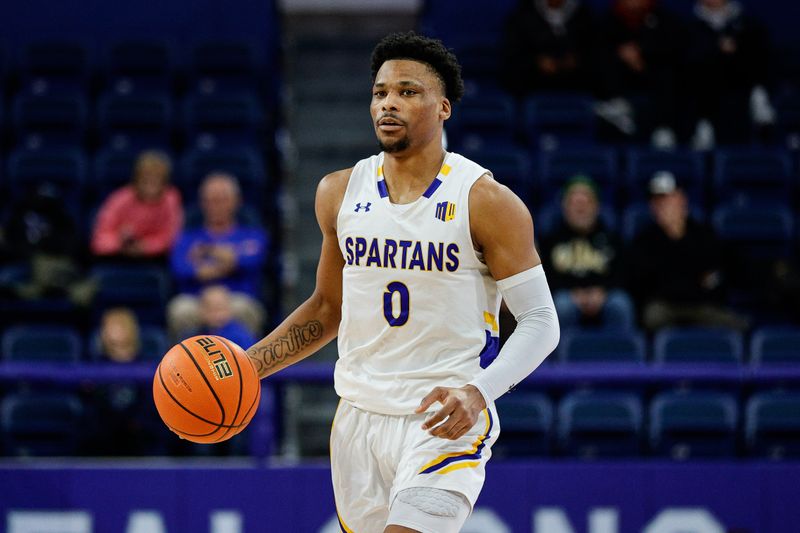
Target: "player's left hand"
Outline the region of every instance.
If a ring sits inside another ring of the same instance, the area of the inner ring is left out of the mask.
[[[487,407],[484,398],[477,388],[469,384],[460,388],[436,387],[427,395],[423,398],[415,413],[423,413],[435,402],[441,403],[442,407],[422,424],[422,430],[428,430],[431,435],[445,439],[456,440],[465,434],[477,421],[479,414]]]

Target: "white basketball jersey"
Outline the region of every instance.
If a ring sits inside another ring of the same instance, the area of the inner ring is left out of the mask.
[[[344,258],[342,316],[338,334],[339,357],[335,370],[335,388],[339,395],[359,408],[385,414],[410,414],[434,386],[460,387],[473,378],[497,355],[499,329],[497,320],[500,298],[495,281],[473,247],[469,222],[469,193],[474,182],[489,171],[456,153],[447,153],[440,173],[421,197],[410,204],[391,204],[383,174],[383,153],[356,163],[352,172],[337,219],[338,240]]]

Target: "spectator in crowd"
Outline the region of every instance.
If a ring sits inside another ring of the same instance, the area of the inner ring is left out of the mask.
[[[141,343],[139,325],[136,315],[129,308],[120,307],[107,309],[101,317],[99,338],[100,344],[100,353],[108,360],[120,363],[127,363],[135,360],[141,349]]]
[[[747,14],[741,3],[727,0],[699,0],[695,3],[690,31],[688,65],[693,122],[696,126],[692,142],[696,149],[705,150],[713,148],[715,141],[729,142],[743,142],[748,140],[750,122],[760,126],[771,124],[776,117],[765,88],[770,59],[766,31],[759,23]],[[750,113],[748,118],[748,101]]]
[[[647,329],[652,331],[663,327],[680,325],[719,326],[745,330],[748,326],[748,320],[724,307],[722,249],[713,231],[690,217],[687,197],[672,174],[662,172],[655,175],[649,183],[650,206],[654,221],[635,237],[630,254],[630,287],[642,309],[642,322]]]
[[[75,305],[86,306],[90,304],[95,291],[94,283],[83,275],[80,260],[85,243],[80,240],[75,218],[62,200],[62,192],[57,185],[45,182],[32,189],[18,202],[13,203],[0,238],[0,245],[3,249],[3,262],[7,265],[15,265],[23,274],[19,276],[10,274],[14,266],[9,266],[3,276],[3,293],[13,298],[30,301],[46,298],[67,298]]]
[[[245,349],[255,343],[258,339],[242,322],[236,319],[233,313],[233,304],[230,291],[223,285],[211,285],[203,289],[200,295],[200,310],[201,324],[197,331],[180,335],[185,336],[204,334],[217,335],[229,339]]]
[[[268,241],[265,231],[259,227],[245,227],[237,223],[237,214],[241,204],[241,194],[238,183],[233,176],[222,173],[213,173],[205,178],[200,187],[200,200],[204,226],[197,228],[186,228],[179,237],[171,258],[171,267],[179,294],[169,303],[167,311],[170,332],[176,339],[184,331],[197,331],[201,323],[201,304],[199,296],[202,289],[210,285],[224,285],[231,293],[233,313],[254,334],[261,331],[265,317],[265,311],[260,302],[262,271],[265,263]]]
[[[589,177],[575,176],[565,186],[562,201],[562,220],[555,231],[541,240],[542,257],[554,294],[554,301],[562,327],[587,326],[608,326],[625,328],[633,326],[633,306],[626,292],[619,288],[622,277],[621,268],[621,249],[619,240],[606,226],[600,217],[600,201],[597,186]]]
[[[123,456],[162,453],[166,452],[163,425],[154,414],[151,392],[145,387],[131,383],[119,382],[99,385],[87,383],[82,391],[89,397],[87,403],[94,412],[94,424],[89,452],[94,455]],[[100,319],[99,350],[104,360],[116,364],[128,364],[138,360],[141,349],[140,328],[135,314],[128,308],[120,307],[107,309]]]
[[[171,163],[167,155],[158,151],[145,151],[137,159],[131,183],[111,193],[98,212],[91,243],[92,252],[98,256],[129,260],[166,260],[183,223],[183,210],[179,191],[170,184]]]
[[[654,146],[661,148],[672,148],[677,144],[676,129],[679,124],[676,120],[677,103],[675,96],[678,83],[683,28],[678,19],[657,4],[657,0],[614,0],[609,14],[600,25],[598,32],[599,39],[598,43],[599,95],[604,101],[597,106],[597,113],[628,135],[640,134],[649,135]]]
[[[513,93],[520,95],[534,91],[550,91],[559,90],[588,91],[590,87],[588,80],[593,33],[593,19],[588,7],[579,0],[521,0],[506,22],[505,46],[506,72],[508,77],[506,84]]]

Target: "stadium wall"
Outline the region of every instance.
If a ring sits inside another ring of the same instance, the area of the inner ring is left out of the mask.
[[[673,463],[656,461],[590,463],[567,461],[559,462],[500,462],[489,465],[487,484],[463,533],[796,533],[800,519],[800,506],[796,506],[796,492],[800,478],[800,463],[722,462]],[[269,467],[248,465],[192,466],[137,461],[126,465],[62,463],[0,466],[0,521],[8,533],[89,533],[102,532],[153,533],[338,532],[328,466]]]

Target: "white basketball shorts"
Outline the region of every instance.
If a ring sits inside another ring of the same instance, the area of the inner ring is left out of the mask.
[[[331,430],[331,463],[334,494],[341,530],[346,533],[383,533],[391,504],[399,491],[413,487],[432,487],[461,493],[474,505],[485,480],[485,467],[491,455],[491,447],[500,433],[500,426],[494,405],[481,412],[475,425],[457,441],[432,436],[420,426],[431,413],[401,416],[384,415],[361,410],[342,399],[337,410]]]

